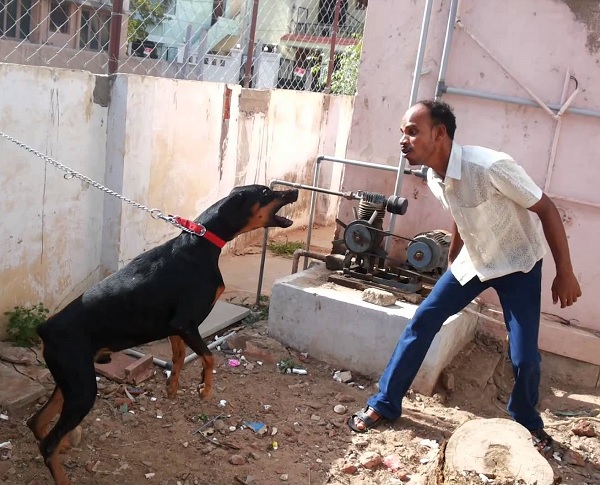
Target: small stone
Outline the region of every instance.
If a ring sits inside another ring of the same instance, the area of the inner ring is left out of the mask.
[[[333,379],[337,381],[337,382],[346,383],[351,382],[353,378],[352,379],[352,375],[350,371],[336,371],[334,374]]]
[[[342,467],[341,471],[346,474],[355,474],[358,470],[357,466],[353,464],[347,464]]]
[[[320,409],[324,406],[321,403],[313,401],[309,402],[304,403],[309,407],[316,410]]]
[[[152,462],[148,461],[142,461],[141,463],[146,466],[148,467],[152,467]]]
[[[573,427],[572,433],[578,436],[592,437],[596,436],[596,431],[592,423],[588,421],[582,420]]]
[[[441,381],[442,385],[448,392],[452,392],[455,388],[455,381],[454,374],[450,372],[443,372],[441,376]]]
[[[189,442],[185,442],[181,444],[183,445],[182,446],[185,448],[187,448],[189,446]]]
[[[563,460],[568,464],[569,464],[582,467],[585,466],[585,461],[581,455],[575,451],[570,449],[568,449],[563,456]]]
[[[255,366],[256,365],[252,363],[248,363],[246,366],[246,370],[250,371],[254,370]]]
[[[321,417],[315,414],[312,414],[310,419],[313,421],[320,421],[321,419]]]
[[[245,464],[245,459],[240,455],[231,455],[228,462],[234,465],[241,465]]]
[[[341,403],[350,403],[355,401],[355,397],[340,392],[339,394],[338,392],[334,398],[335,400]]]
[[[280,475],[280,480],[283,481],[288,481],[288,474],[284,474]]]
[[[346,406],[344,406],[340,404],[339,404],[335,406],[334,407],[334,412],[337,414],[345,414],[347,410]]]
[[[375,467],[382,463],[382,456],[375,452],[366,452],[360,456],[359,461],[361,465],[365,468],[370,469]]]
[[[359,439],[354,443],[357,448],[363,448],[367,447],[369,443],[368,441],[363,439]]]
[[[251,457],[255,460],[259,460],[260,458],[260,454],[256,452],[250,452],[249,455]]]
[[[363,291],[362,298],[363,301],[374,304],[380,306],[390,306],[395,304],[397,299],[395,295],[390,292],[383,290],[375,288],[368,288]]]
[[[391,454],[387,456],[383,459],[383,461],[384,465],[393,472],[397,471],[402,465],[402,461],[400,457],[396,454]]]

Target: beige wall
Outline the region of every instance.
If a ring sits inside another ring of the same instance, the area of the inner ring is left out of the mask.
[[[583,2],[572,0],[507,0],[500,9],[476,0],[461,0],[458,13],[464,25],[525,85],[546,102],[559,104],[567,70],[578,79],[580,92],[571,106],[600,111],[600,46],[597,40],[600,34],[598,2]],[[347,157],[397,166],[399,159],[399,120],[408,105],[425,2],[382,0],[369,5],[359,81]],[[600,199],[597,184],[600,173],[598,158],[600,119],[567,113],[563,119],[551,183],[548,189],[563,216],[575,269],[583,288],[584,296],[574,307],[563,310],[552,304],[550,286],[555,273],[551,254],[544,259],[543,311],[574,320],[576,324],[596,331],[600,330],[599,306],[596,294],[600,293],[600,256],[593,236],[600,227]],[[510,153],[523,165],[541,187],[545,187],[556,122],[541,109],[454,95],[444,95],[443,99],[454,106],[458,124],[457,141],[462,144],[480,144]],[[461,30],[455,29],[446,81],[450,86],[526,98],[530,96]],[[407,215],[397,219],[396,234],[411,236],[423,230],[451,227],[450,215],[442,210],[423,182],[413,177],[406,177],[401,192],[410,199]],[[436,0],[433,4],[431,21],[418,98],[434,97],[450,1]],[[395,178],[381,173],[347,168],[344,189],[362,189],[393,193]],[[351,216],[346,206],[339,215],[345,220]],[[497,303],[495,294],[485,294],[487,302]],[[565,197],[580,199],[578,203],[567,201]],[[571,82],[569,94],[575,87]],[[566,339],[562,347],[570,345]]]
[[[144,205],[193,219],[205,208],[228,193],[235,184],[269,183],[274,177],[311,184],[316,157],[320,154],[343,156],[351,119],[352,98],[286,91],[262,92],[216,83],[186,81],[121,74],[113,78],[109,87],[108,77],[70,70],[0,64],[0,130],[5,132],[78,171]],[[110,273],[140,253],[178,234],[174,228],[77,180],[64,180],[62,172],[0,137],[0,213],[0,229],[6,240],[0,259],[0,339],[7,319],[2,313],[12,307],[42,302],[54,312],[104,275]],[[308,199],[305,194],[290,214],[299,226],[308,220]],[[321,200],[317,220],[332,222],[338,208]],[[322,186],[339,188],[342,173],[331,171],[322,177]],[[231,94],[230,118],[226,119],[224,105],[228,89]],[[236,243],[241,244],[262,240],[261,231]]]

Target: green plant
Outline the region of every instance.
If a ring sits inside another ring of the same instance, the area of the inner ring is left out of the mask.
[[[294,252],[298,249],[304,249],[304,243],[299,241],[290,241],[292,242],[286,240],[285,242],[277,242],[271,241],[268,246],[271,251],[277,255],[287,257],[292,257]]]
[[[345,95],[356,95],[358,76],[362,46],[362,36],[356,35],[358,42],[347,50],[342,53],[339,57],[339,67],[332,72],[331,89],[332,94]]]
[[[356,33],[354,37],[358,42],[347,49],[340,54],[335,55],[335,66],[331,79],[331,93],[339,95],[355,95],[357,90],[357,85],[362,47],[362,35]],[[307,59],[312,65],[311,72],[314,78],[318,78],[318,84],[324,90],[326,82],[328,69],[328,65],[323,65],[323,52],[308,57]]]
[[[3,313],[9,317],[7,328],[7,334],[8,340],[14,342],[17,346],[26,347],[30,347],[39,341],[39,337],[37,333],[37,327],[47,319],[49,311],[41,302],[31,308],[15,306],[12,310]]]
[[[167,0],[155,2],[151,0],[131,0],[130,5],[130,10],[132,14],[128,20],[128,41],[142,41],[146,39],[152,27],[158,25],[163,21],[170,6],[171,0]]]
[[[245,324],[249,325],[253,324],[259,321],[268,320],[270,299],[265,295],[261,295],[259,299],[258,305],[243,305],[251,309],[250,314],[241,321]]]

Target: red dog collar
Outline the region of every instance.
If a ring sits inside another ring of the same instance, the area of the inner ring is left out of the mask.
[[[226,243],[226,242],[215,234],[207,230],[205,226],[183,218],[176,216],[172,218],[175,222],[196,234],[206,239],[221,249]]]

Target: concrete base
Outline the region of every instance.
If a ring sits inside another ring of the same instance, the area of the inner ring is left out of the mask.
[[[269,313],[269,334],[286,345],[337,366],[377,378],[384,369],[402,332],[414,314],[417,306],[402,301],[385,308],[361,301],[362,292],[346,288],[327,282],[327,278],[330,273],[321,263],[305,271],[277,280],[272,288]],[[474,338],[477,321],[477,316],[460,312],[446,321],[434,340],[412,387],[416,391],[430,396],[441,372],[466,343]]]

